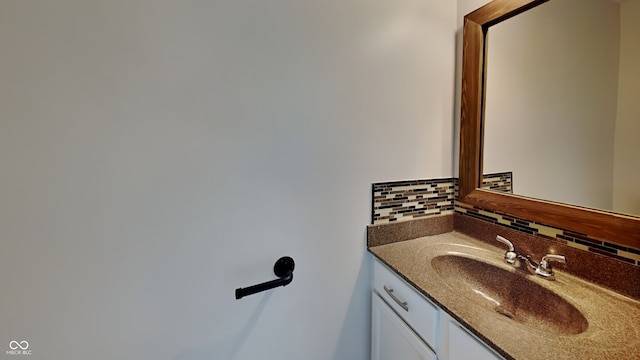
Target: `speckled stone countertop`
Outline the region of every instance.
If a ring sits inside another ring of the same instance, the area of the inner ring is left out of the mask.
[[[640,301],[617,293],[581,279],[563,271],[556,271],[556,281],[550,281],[527,273],[503,262],[504,250],[474,239],[459,232],[455,231],[377,246],[369,247],[369,251],[498,352],[508,359],[640,359]],[[495,274],[503,274],[518,281],[505,280],[504,287],[510,291],[502,298],[526,302],[532,309],[518,313],[521,303],[508,311],[508,315],[498,309],[510,304],[502,304],[476,288],[486,281],[494,283],[494,288],[502,286],[501,281],[496,284]],[[491,279],[482,279],[488,274],[481,271],[470,273],[466,262],[456,267],[456,262],[442,264],[442,259],[452,259],[446,256],[459,258],[478,259],[498,270]],[[542,292],[551,296],[530,302],[529,295],[538,295]],[[484,298],[497,305],[486,306]],[[574,309],[574,313],[568,312],[566,308]]]

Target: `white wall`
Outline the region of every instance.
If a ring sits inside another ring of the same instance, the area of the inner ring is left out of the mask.
[[[620,67],[618,97],[618,109],[615,133],[614,176],[613,193],[613,210],[621,212],[640,215],[640,187],[638,179],[640,179],[640,103],[637,98],[640,93],[640,49],[638,42],[640,35],[640,0],[635,0],[621,3],[621,28]]]
[[[617,86],[619,55],[619,4],[601,0],[553,0],[491,28],[489,32],[489,40],[484,169],[485,173],[504,171],[514,171],[514,192],[523,195],[598,208],[611,209],[612,203],[614,134],[617,102]]]
[[[27,340],[34,359],[368,359],[370,257],[365,250],[365,226],[370,220],[372,181],[451,176],[456,4],[450,1],[215,1],[87,0],[31,1],[0,0],[0,286],[0,358],[16,358],[6,354],[10,340]],[[290,286],[235,301],[234,288],[272,279],[272,263],[283,254],[296,259],[295,279]]]

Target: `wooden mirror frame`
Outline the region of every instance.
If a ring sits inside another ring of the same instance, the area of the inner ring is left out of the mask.
[[[501,193],[480,189],[482,172],[485,103],[487,40],[487,30],[492,26],[550,0],[495,0],[464,16],[462,81],[460,133],[459,184],[459,201],[473,206],[588,235],[624,246],[640,249],[640,218],[631,216],[510,194]]]

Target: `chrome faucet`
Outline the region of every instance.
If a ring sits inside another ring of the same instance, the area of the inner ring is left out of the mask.
[[[507,245],[508,249],[504,256],[504,261],[509,264],[516,266],[516,261],[520,259],[520,263],[524,263],[529,272],[543,277],[549,280],[556,280],[551,266],[550,261],[556,261],[566,263],[566,257],[562,255],[548,254],[543,257],[539,263],[537,263],[531,259],[531,256],[527,255],[518,254],[515,249],[511,241],[499,235],[497,235],[496,239],[503,244]]]

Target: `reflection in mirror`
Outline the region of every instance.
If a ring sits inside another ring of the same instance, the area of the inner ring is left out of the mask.
[[[640,216],[640,114],[638,110],[640,47],[640,0],[628,0],[622,4],[609,0],[552,0],[491,27],[488,36],[490,43],[486,60],[487,68],[483,164],[484,173],[513,171],[513,192],[519,195]]]

